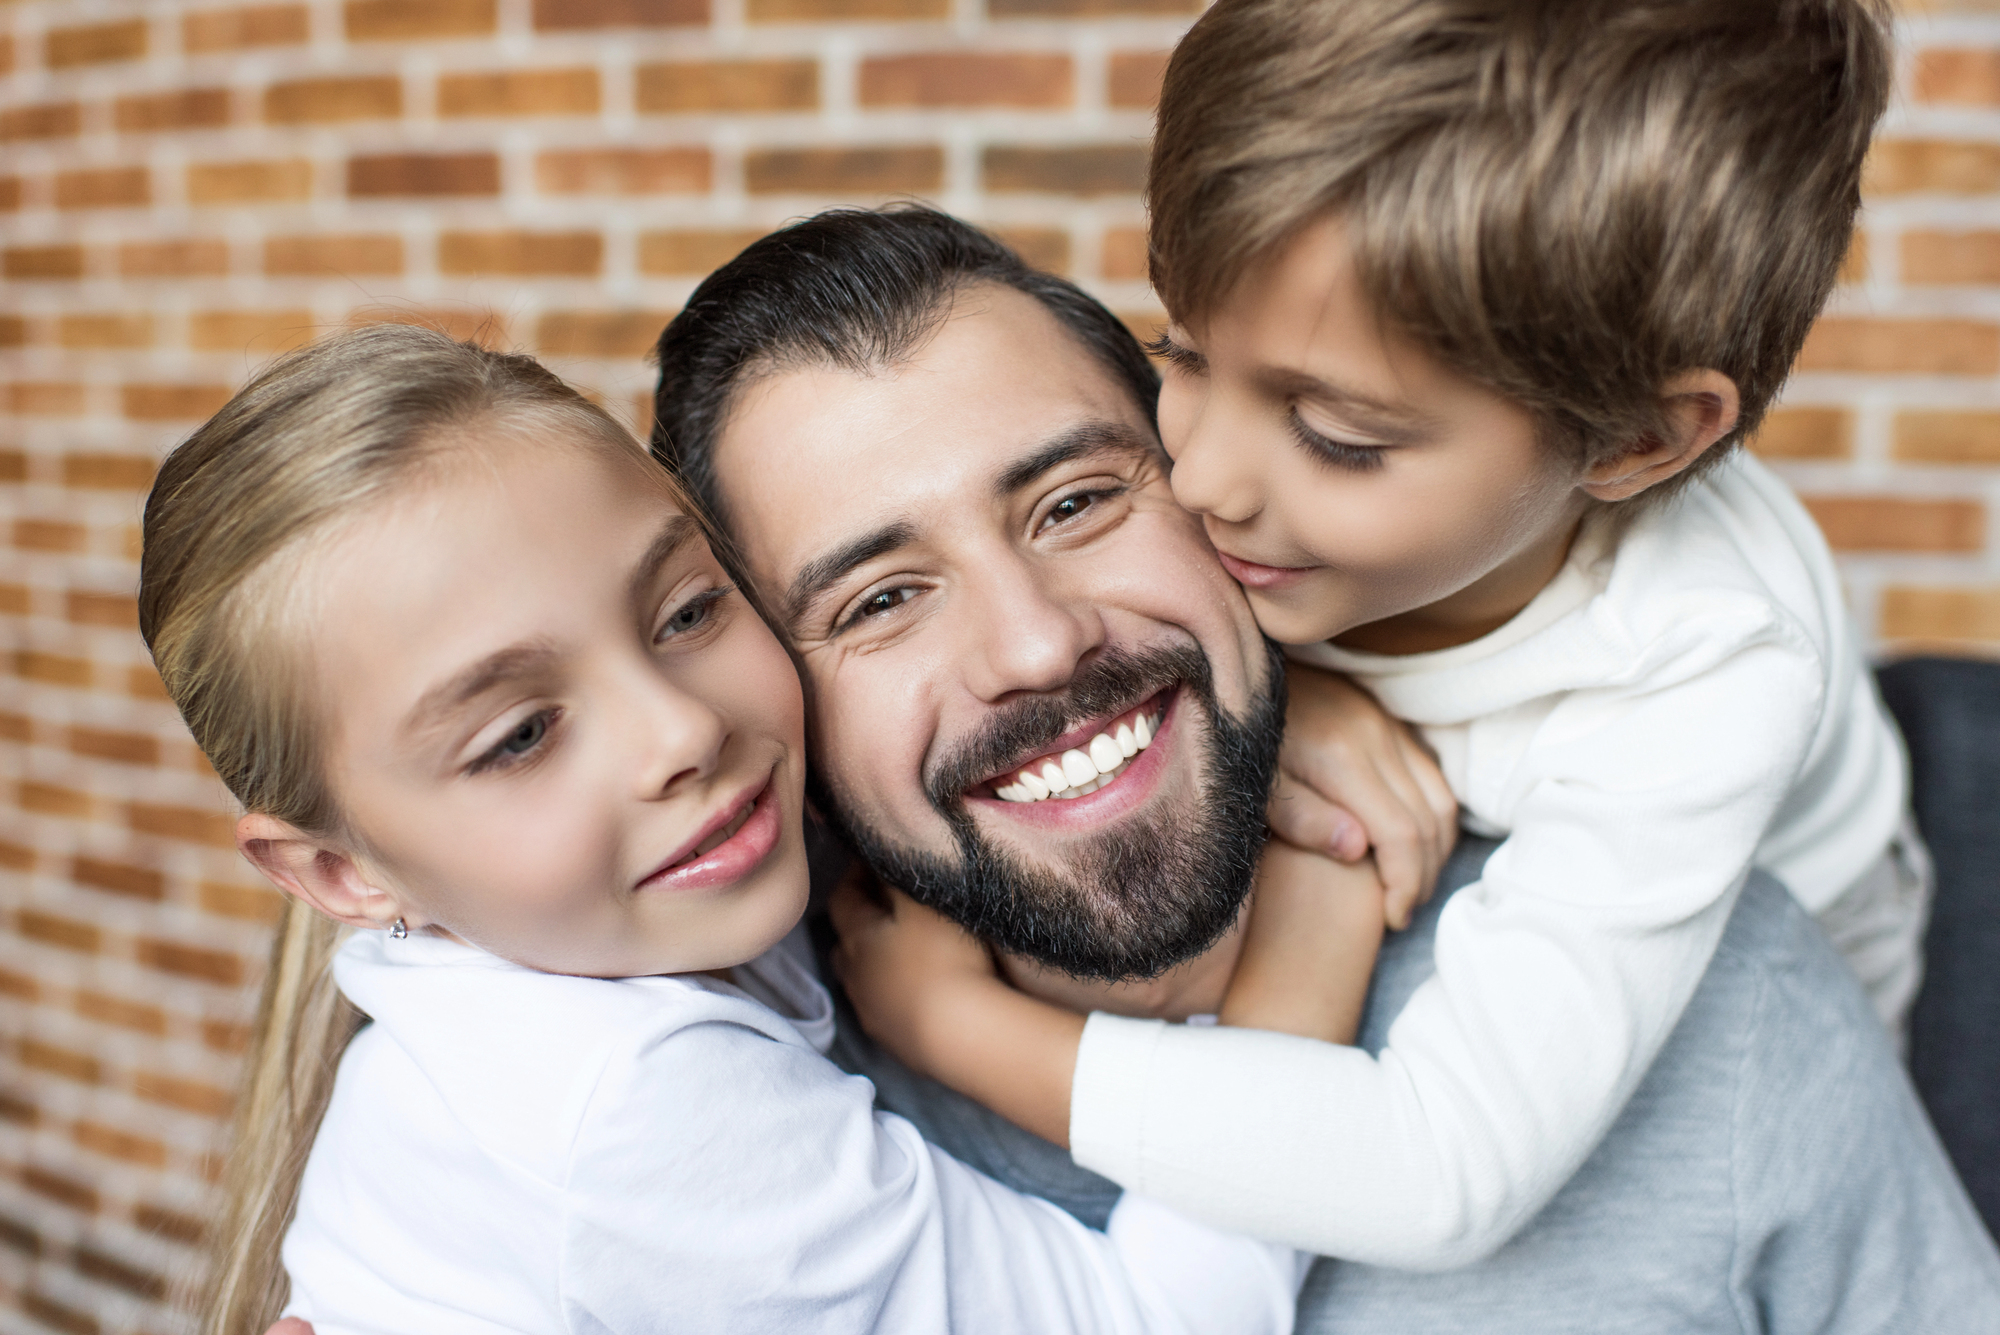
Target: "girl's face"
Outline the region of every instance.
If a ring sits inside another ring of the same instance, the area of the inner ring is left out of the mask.
[[[595,976],[628,976],[722,968],[753,958],[780,939],[803,913],[807,884],[800,811],[804,759],[801,687],[786,653],[725,576],[702,536],[646,461],[551,437],[562,429],[520,421],[473,427],[405,494],[366,515],[306,560],[301,622],[328,726],[329,780],[355,842],[355,870],[414,929],[434,925],[503,957],[541,970]]]

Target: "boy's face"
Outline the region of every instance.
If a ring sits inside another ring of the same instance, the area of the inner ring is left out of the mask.
[[[1158,411],[1163,443],[1176,462],[1170,483],[1179,503],[1200,515],[1224,564],[1245,588],[1263,631],[1283,643],[1337,639],[1348,646],[1398,654],[1446,647],[1482,636],[1515,614],[1558,570],[1587,503],[1583,470],[1542,446],[1528,412],[1454,372],[1381,325],[1357,277],[1339,216],[1312,224],[1248,273],[1213,311],[1168,331],[1169,359]]]

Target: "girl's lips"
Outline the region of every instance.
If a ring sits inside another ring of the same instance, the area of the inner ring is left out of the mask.
[[[683,861],[672,862],[640,881],[638,890],[691,890],[730,885],[744,878],[759,866],[779,842],[781,828],[774,774],[755,796],[753,810],[733,835],[707,852]],[[734,806],[722,824],[742,807]]]
[[[1283,567],[1264,565],[1243,560],[1218,549],[1216,554],[1226,571],[1241,584],[1249,588],[1268,590],[1288,587],[1304,579],[1316,567]]]

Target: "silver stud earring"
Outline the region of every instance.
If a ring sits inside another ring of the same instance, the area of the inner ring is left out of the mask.
[[[402,940],[408,937],[408,930],[404,918],[398,917],[392,926],[389,933],[391,938],[397,940]]]

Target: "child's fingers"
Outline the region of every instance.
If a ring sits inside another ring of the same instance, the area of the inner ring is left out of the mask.
[[[1329,801],[1313,789],[1280,772],[1267,811],[1267,822],[1278,839],[1297,847],[1323,853],[1339,861],[1353,862],[1366,855],[1369,840],[1361,821],[1339,804]]]
[[[314,1335],[313,1327],[309,1323],[297,1318],[285,1318],[271,1328],[265,1335]]]

